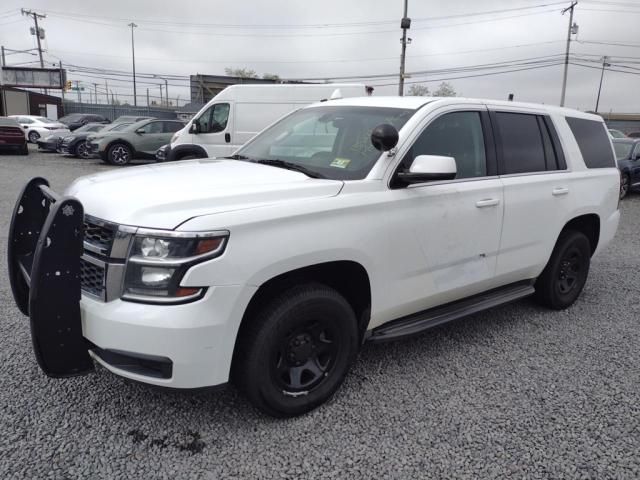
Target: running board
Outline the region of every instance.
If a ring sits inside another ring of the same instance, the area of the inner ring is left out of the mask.
[[[389,341],[411,336],[442,324],[485,310],[523,298],[531,295],[535,291],[531,282],[527,281],[509,285],[461,300],[427,310],[392,321],[373,329],[366,341],[375,343]]]

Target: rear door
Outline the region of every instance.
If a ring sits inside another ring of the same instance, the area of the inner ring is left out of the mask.
[[[501,284],[536,277],[547,262],[566,217],[566,213],[571,207],[572,190],[563,152],[552,119],[542,113],[511,111],[490,111],[496,139],[499,174],[504,188],[505,208],[501,242],[496,271],[497,278]]]

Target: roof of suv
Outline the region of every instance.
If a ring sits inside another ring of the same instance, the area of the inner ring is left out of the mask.
[[[489,99],[479,99],[459,97],[393,96],[371,96],[367,97],[361,97],[337,99],[313,104],[312,107],[332,105],[339,106],[361,106],[414,109],[415,110],[427,104],[434,103],[445,105],[451,104],[482,103],[500,107],[522,109],[523,111],[532,110],[594,120],[602,121],[602,117],[572,109],[550,105]]]

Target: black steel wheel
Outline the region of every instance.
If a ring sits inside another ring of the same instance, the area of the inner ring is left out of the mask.
[[[132,153],[130,148],[126,145],[121,143],[117,143],[110,146],[107,155],[108,162],[114,165],[122,166],[127,164],[131,161],[132,157]]]
[[[277,417],[289,417],[305,413],[315,408],[332,396],[342,383],[358,349],[358,334],[356,317],[349,303],[336,291],[326,286],[314,283],[294,287],[284,292],[248,320],[248,326],[241,331],[234,368],[234,381],[247,395],[252,403],[264,412]]]
[[[544,305],[553,309],[563,309],[568,307],[576,301],[586,282],[590,266],[591,246],[587,237],[581,232],[568,230],[562,233],[559,238],[549,261],[536,283],[536,298]]]
[[[622,199],[626,197],[629,192],[630,186],[630,178],[628,174],[625,173],[621,175],[620,186],[620,199]]]

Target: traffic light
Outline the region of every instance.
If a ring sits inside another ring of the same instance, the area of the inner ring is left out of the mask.
[[[68,79],[65,83],[64,91],[70,91],[72,88],[72,82],[69,80]]]

